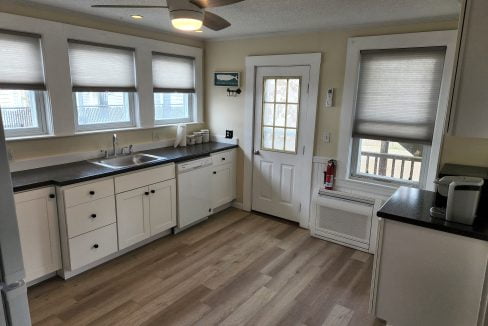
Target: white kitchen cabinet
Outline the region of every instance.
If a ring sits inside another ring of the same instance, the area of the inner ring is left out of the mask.
[[[152,168],[115,177],[116,202],[117,210],[117,222],[119,250],[132,246],[140,242],[170,229],[176,225],[176,192],[175,165],[172,163],[160,167]]]
[[[58,218],[54,187],[46,188],[23,192],[15,194],[15,201],[24,265],[26,273],[26,281],[30,282],[54,272],[61,268],[60,241],[59,237]]]
[[[486,296],[485,277],[487,270],[488,242],[404,223],[384,219],[380,221],[379,247],[375,258],[371,307],[373,314],[394,326],[429,325],[456,326],[463,325],[470,326],[483,325]]]
[[[236,197],[236,184],[235,149],[229,151],[219,152],[211,155],[212,159],[212,172],[210,189],[211,187],[211,205],[213,209],[232,202]]]
[[[119,249],[121,250],[146,239],[150,237],[151,233],[150,229],[149,210],[149,192],[148,187],[142,187],[116,195],[117,222]]]
[[[462,20],[460,28],[461,34],[458,66],[456,72],[453,98],[451,106],[452,114],[450,126],[450,133],[455,136],[465,137],[488,138],[488,112],[487,108],[488,98],[488,92],[486,92],[486,85],[488,82],[488,62],[485,57],[488,52],[488,40],[485,33],[488,29],[488,21],[485,16],[488,11],[488,1],[484,0],[466,0],[465,13],[461,13]]]
[[[176,226],[176,183],[175,178],[164,182],[162,182],[149,186],[149,212],[150,232],[151,236],[158,234],[171,228]]]

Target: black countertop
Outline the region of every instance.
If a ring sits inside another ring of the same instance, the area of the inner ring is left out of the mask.
[[[176,148],[168,147],[144,151],[144,153],[165,157],[165,159],[137,166],[115,170],[94,164],[87,161],[82,161],[65,164],[15,172],[11,174],[14,192],[22,191],[52,185],[59,186],[63,186],[118,174],[173,162],[180,162],[210,155],[212,153],[230,149],[238,147],[234,144],[229,144],[212,142],[208,143]]]
[[[475,221],[474,225],[470,226],[446,221],[441,219],[434,218],[430,216],[430,208],[434,205],[435,197],[435,193],[430,191],[421,190],[416,188],[400,187],[390,198],[377,213],[378,216],[384,218],[406,223],[463,236],[488,241],[488,216],[478,216]]]

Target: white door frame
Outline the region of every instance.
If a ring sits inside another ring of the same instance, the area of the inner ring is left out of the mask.
[[[318,97],[321,59],[322,53],[307,53],[305,54],[274,55],[266,56],[250,56],[246,57],[246,85],[244,128],[244,132],[242,148],[244,153],[243,205],[243,209],[247,211],[251,211],[252,196],[253,160],[254,134],[255,86],[256,72],[258,67],[301,66],[310,66],[310,75],[308,96],[305,104],[307,112],[305,122],[301,128],[305,128],[304,139],[305,149],[304,156],[305,166],[309,166],[311,172],[306,175],[305,184],[309,186],[301,192],[303,205],[299,215],[300,227],[309,228],[309,217],[311,190],[314,142]]]

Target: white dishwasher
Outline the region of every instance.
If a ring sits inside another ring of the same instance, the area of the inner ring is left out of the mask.
[[[209,156],[204,158],[188,161],[177,164],[177,179],[178,201],[178,218],[176,232],[207,218],[211,213],[211,193],[209,189],[211,181],[211,170],[212,160]]]

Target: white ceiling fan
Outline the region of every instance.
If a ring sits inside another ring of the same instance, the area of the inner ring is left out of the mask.
[[[101,4],[97,5],[92,5],[93,8],[129,8],[140,9],[165,8],[169,10],[172,25],[177,29],[188,31],[196,31],[201,29],[202,25],[215,31],[221,30],[230,26],[230,22],[221,17],[206,10],[208,8],[219,7],[229,5],[240,2],[245,0],[167,0],[167,5],[105,5]]]

